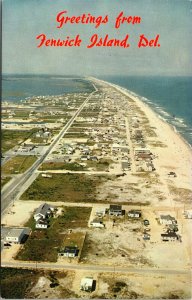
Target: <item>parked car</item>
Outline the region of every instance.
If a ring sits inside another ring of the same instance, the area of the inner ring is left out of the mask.
[[[177,177],[176,173],[172,171],[171,170],[168,174],[168,176]]]
[[[150,225],[149,220],[145,219],[143,222],[145,226],[146,226]]]

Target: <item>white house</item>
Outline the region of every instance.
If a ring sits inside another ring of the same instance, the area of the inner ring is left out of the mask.
[[[79,249],[77,248],[79,247],[73,246],[67,246],[62,250],[58,253],[59,258],[60,257],[66,257],[73,258],[77,256],[78,256]]]
[[[80,161],[87,161],[89,158],[90,157],[86,155],[82,155],[80,159],[82,160]]]
[[[130,210],[128,213],[128,217],[133,218],[140,218],[141,216],[141,211],[134,210]]]
[[[97,228],[104,228],[105,227],[105,223],[104,225],[102,221],[98,219],[95,219],[91,221],[90,226]]]
[[[44,173],[43,172],[41,176],[45,178],[52,178],[52,175],[50,174]]]
[[[44,219],[50,215],[52,211],[53,212],[54,210],[55,209],[46,203],[44,203],[40,205],[36,210],[34,214],[34,218],[37,222],[40,219]]]
[[[93,277],[86,277],[82,279],[81,282],[80,288],[81,290],[91,292],[93,288],[93,281],[94,283]]]
[[[169,215],[160,215],[159,221],[160,219],[160,224],[164,225],[168,225],[175,224],[177,223],[174,217],[173,217]]]

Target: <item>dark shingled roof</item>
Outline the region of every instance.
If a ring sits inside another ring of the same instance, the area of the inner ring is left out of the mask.
[[[122,210],[122,206],[120,205],[110,205],[110,210],[114,211],[121,210]]]
[[[48,203],[44,203],[40,205],[35,212],[35,216],[37,214],[41,214],[45,216],[47,215],[47,213],[50,209],[50,205],[46,204]]]

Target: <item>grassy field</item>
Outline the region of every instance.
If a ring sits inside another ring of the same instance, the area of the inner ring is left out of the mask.
[[[30,200],[38,200],[40,199],[46,201],[53,201],[74,202],[96,202],[96,188],[102,183],[111,178],[107,176],[93,176],[89,177],[88,175],[82,174],[52,174],[52,178],[45,178],[39,175],[38,177],[21,197],[21,199]]]
[[[45,145],[50,144],[50,138],[46,138],[38,137],[33,136],[30,140],[30,143],[42,145]]]
[[[109,169],[110,164],[114,161],[107,159],[102,159],[98,161],[87,161],[87,166],[85,167],[90,168],[97,171],[108,171]]]
[[[25,225],[32,228],[32,233],[18,254],[17,253],[16,259],[22,260],[33,261],[46,261],[57,262],[58,252],[65,244],[66,236],[67,238],[68,229],[86,228],[89,218],[91,212],[91,208],[81,207],[63,207],[62,214],[55,218],[54,217],[50,218],[50,227],[47,229],[35,229],[35,222],[32,216],[30,219]],[[73,241],[71,239],[71,243],[77,242],[77,240],[79,244],[82,237],[79,241],[75,236]]]
[[[169,184],[168,186],[170,193],[174,196],[173,200],[178,202],[182,202],[183,204],[183,202],[187,204],[187,203],[191,203],[192,195],[192,191],[188,189],[176,187],[172,185]]]
[[[68,133],[79,132],[83,133],[86,128],[82,128],[81,126],[79,127],[70,127],[68,131]]]
[[[70,246],[74,247],[74,246],[78,247],[79,252],[78,255],[78,259],[80,259],[82,249],[83,249],[84,242],[85,240],[85,235],[87,235],[83,232],[72,232],[68,234],[67,234],[64,241],[63,248],[66,246]]]
[[[37,159],[36,156],[17,156],[15,157],[14,157],[8,161],[3,165],[1,170],[3,174],[8,174],[21,173],[25,172],[28,168],[32,166],[32,165],[36,160]]]
[[[16,109],[14,118],[18,118],[27,119],[29,118],[30,110],[28,109],[24,110],[17,110]]]
[[[43,171],[48,170],[66,170],[77,171],[81,171],[85,169],[84,167],[77,163],[71,163],[55,162],[46,162],[48,163],[43,163],[39,168],[39,170]]]
[[[28,270],[11,268],[1,268],[1,297],[7,299],[24,299],[27,293],[36,283],[40,275],[40,273],[36,271],[32,270]]]
[[[71,132],[64,134],[64,136],[62,137],[67,138],[88,138],[88,135],[83,132]]]
[[[2,135],[1,140],[2,138],[2,146],[1,144],[2,149],[2,153],[3,153],[9,150],[15,146],[22,143],[23,142],[31,136],[34,132],[34,130],[26,131],[7,130],[2,130]]]
[[[110,160],[102,159],[98,161],[86,161],[86,165],[85,167],[83,166],[78,162],[68,163],[58,162],[54,162],[44,163],[40,166],[39,170],[43,171],[48,170],[61,170],[80,171],[85,171],[89,169],[90,168],[96,171],[108,171],[109,169],[109,165],[114,161]]]

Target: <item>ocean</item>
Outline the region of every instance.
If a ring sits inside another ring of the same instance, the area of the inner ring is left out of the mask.
[[[119,76],[109,76],[105,77],[99,77],[99,78],[121,86],[136,94],[141,100],[145,102],[166,121],[173,126],[175,130],[182,135],[189,144],[192,145],[192,77],[161,77]],[[28,97],[44,95],[60,95],[65,93],[84,92],[89,92],[92,90],[92,86],[82,78],[73,76],[61,76],[39,75],[3,75],[2,86],[2,100],[17,102]]]

